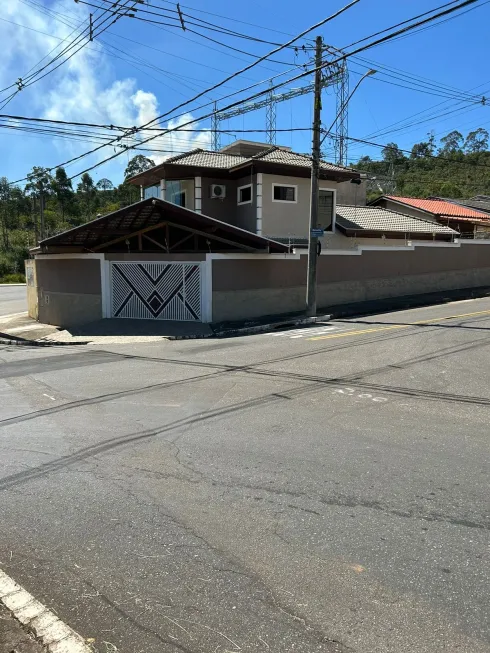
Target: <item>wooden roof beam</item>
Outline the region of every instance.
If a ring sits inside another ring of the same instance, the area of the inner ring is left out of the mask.
[[[121,242],[125,240],[139,235],[140,234],[144,234],[155,229],[157,229],[166,225],[166,221],[163,221],[152,226],[146,227],[131,233],[126,234],[126,235],[103,243],[93,248],[93,252],[99,251],[105,247]]]

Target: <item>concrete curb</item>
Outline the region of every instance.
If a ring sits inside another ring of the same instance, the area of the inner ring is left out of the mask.
[[[82,637],[61,620],[52,612],[6,574],[0,570],[0,601],[22,625],[28,629],[45,648],[50,653],[91,653],[92,650]]]
[[[183,340],[196,339],[219,338],[233,337],[243,335],[249,335],[271,331],[280,328],[287,328],[297,326],[304,326],[330,320],[332,316],[330,314],[318,316],[294,318],[270,323],[245,327],[241,327],[233,329],[226,329],[209,334],[201,335],[167,336],[166,340]]]
[[[26,287],[26,283],[0,283],[0,287]]]
[[[17,346],[30,346],[39,347],[64,346],[85,345],[90,344],[90,341],[78,342],[66,342],[52,341],[12,339],[0,337],[0,345]]]

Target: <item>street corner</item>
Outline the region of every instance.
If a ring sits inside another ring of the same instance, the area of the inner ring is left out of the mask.
[[[21,312],[3,316],[0,316],[0,340],[25,341],[37,341],[48,336],[55,334],[59,331],[58,327],[38,322],[32,318],[25,312]]]

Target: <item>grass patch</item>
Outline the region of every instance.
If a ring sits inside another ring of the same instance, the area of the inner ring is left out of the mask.
[[[18,273],[10,273],[12,274],[7,274],[3,276],[0,276],[0,284],[6,284],[13,283],[11,284],[22,283],[26,283],[26,279],[24,274]]]

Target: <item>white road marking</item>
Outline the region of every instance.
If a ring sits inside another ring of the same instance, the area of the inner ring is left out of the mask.
[[[43,393],[43,396],[45,396],[52,400],[52,401],[56,401],[57,400],[53,397],[45,393]]]
[[[333,390],[333,393],[337,394],[344,395],[351,397],[356,397],[362,399],[368,399],[374,402],[381,403],[389,401],[384,397],[376,397],[369,393],[361,393],[356,395],[354,388],[345,387],[343,388],[338,388]]]
[[[92,653],[92,649],[88,646],[83,638],[62,621],[52,612],[19,585],[0,569],[0,602],[7,607],[18,621],[29,628],[42,643],[49,653]]]
[[[338,326],[330,325],[326,326],[311,328],[306,327],[299,329],[286,330],[278,332],[268,333],[264,335],[279,337],[285,337],[293,339],[296,338],[301,338],[314,336],[323,335],[330,332],[334,330],[338,330]]]

